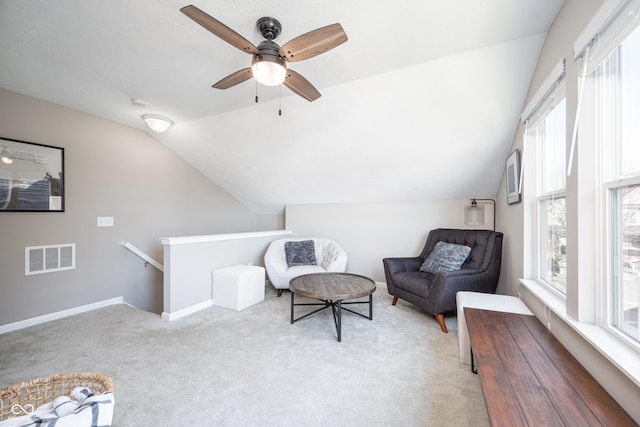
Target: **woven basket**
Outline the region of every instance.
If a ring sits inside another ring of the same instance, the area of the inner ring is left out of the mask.
[[[53,400],[59,396],[66,396],[70,395],[72,390],[77,387],[86,387],[95,393],[114,392],[114,384],[112,379],[106,374],[97,372],[79,372],[75,373],[56,374],[42,377],[16,384],[4,389],[0,390],[0,421],[16,416],[12,411],[12,407],[17,403],[23,408],[30,404],[35,408]],[[16,415],[24,415],[24,413],[20,413]]]

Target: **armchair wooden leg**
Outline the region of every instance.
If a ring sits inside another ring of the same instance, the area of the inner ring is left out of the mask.
[[[396,305],[397,301],[398,301],[398,297],[396,296],[395,295],[392,301],[392,305]]]
[[[435,315],[439,324],[441,328],[444,333],[448,333],[444,318],[444,314],[440,313]]]

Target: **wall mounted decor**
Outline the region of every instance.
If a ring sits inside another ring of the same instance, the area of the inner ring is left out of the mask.
[[[506,161],[506,179],[507,199],[507,203],[510,204],[517,203],[521,201],[520,187],[519,183],[520,177],[520,151],[517,149],[509,155]]]
[[[29,211],[64,212],[64,148],[4,138],[0,138],[0,211]]]

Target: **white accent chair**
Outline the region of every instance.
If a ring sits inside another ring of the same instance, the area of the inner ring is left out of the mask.
[[[278,296],[281,296],[282,290],[289,289],[289,281],[293,278],[304,274],[330,272],[345,272],[347,263],[347,254],[336,242],[330,239],[322,238],[283,238],[271,242],[265,254],[264,259],[265,268],[269,279],[272,284],[278,291]],[[314,248],[317,265],[304,265],[288,267],[285,252],[285,243],[292,241],[304,241],[311,240],[314,242]]]

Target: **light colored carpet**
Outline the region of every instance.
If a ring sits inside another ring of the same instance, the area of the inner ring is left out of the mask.
[[[195,425],[238,426],[488,426],[488,419],[478,379],[459,359],[455,318],[447,318],[450,334],[442,333],[434,318],[411,304],[401,301],[394,307],[384,285],[379,286],[374,295],[373,321],[343,312],[342,342],[338,343],[331,313],[327,310],[290,325],[290,294],[286,291],[279,299],[268,285],[265,301],[239,312],[217,307],[210,308],[170,323],[161,320],[159,316],[124,305],[117,305],[5,334],[0,336],[0,388],[40,376],[73,371],[102,371],[113,377],[116,388],[114,426],[191,426]],[[366,314],[366,305],[354,307]]]

